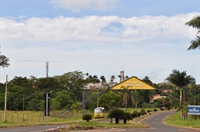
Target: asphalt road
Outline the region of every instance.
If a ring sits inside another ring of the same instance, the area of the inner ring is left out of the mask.
[[[150,125],[148,126],[152,126],[149,128],[124,128],[118,129],[120,128],[104,129],[87,130],[81,131],[75,131],[78,132],[200,132],[200,130],[192,129],[181,128],[169,126],[162,123],[163,120],[166,116],[171,114],[176,111],[164,111],[166,112],[161,112],[152,116],[151,116],[147,118],[140,122]]]
[[[190,129],[189,129],[174,127],[163,124],[163,120],[166,116],[174,113],[176,111],[164,111],[166,112],[161,112],[158,114],[151,116],[148,118],[147,118],[141,122],[148,124],[150,127],[151,125],[151,129],[145,131],[148,132],[200,132],[200,130]]]
[[[152,126],[149,128],[125,128],[117,129],[119,128],[105,129],[101,129],[89,130],[85,130],[75,131],[78,132],[200,132],[200,130],[192,129],[181,128],[169,126],[162,123],[163,119],[168,115],[172,114],[175,111],[164,111],[166,112],[161,112],[157,114],[151,116],[147,118],[140,122],[150,125],[148,126]],[[46,126],[33,126],[29,127],[24,127],[8,128],[0,129],[0,132],[38,132],[40,131],[45,132],[46,128]],[[64,127],[67,125],[48,125],[48,129],[50,129],[60,127]]]
[[[20,127],[6,128],[2,128],[1,127],[0,132],[39,132],[40,131],[45,132],[47,130],[51,130],[53,128],[64,127],[67,125],[50,125],[46,126],[47,125],[43,126],[34,126],[24,127]]]

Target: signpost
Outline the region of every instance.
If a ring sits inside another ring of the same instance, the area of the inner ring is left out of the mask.
[[[48,122],[48,117],[50,114],[50,103],[49,102],[50,98],[50,94],[49,93],[45,93],[44,95],[45,103],[44,102],[45,107],[44,112],[44,116],[46,116],[46,130],[47,132]]]
[[[200,115],[200,105],[188,105],[188,115]]]

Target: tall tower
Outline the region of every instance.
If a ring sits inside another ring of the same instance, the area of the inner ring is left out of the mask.
[[[48,77],[49,66],[49,62],[46,62],[46,77]]]
[[[122,67],[122,71],[120,71],[120,82],[124,81],[124,77],[125,79],[124,74],[123,65]]]

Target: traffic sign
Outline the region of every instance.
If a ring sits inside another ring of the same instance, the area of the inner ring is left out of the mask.
[[[188,115],[200,115],[200,105],[188,105]]]
[[[44,105],[45,107],[44,112],[44,116],[49,116],[50,114],[50,100],[49,102],[50,98],[51,98],[49,93],[45,93],[44,96],[45,101]]]

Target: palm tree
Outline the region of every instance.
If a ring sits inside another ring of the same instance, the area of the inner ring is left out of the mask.
[[[111,75],[110,82],[111,84],[109,85],[113,86],[114,81],[115,77],[114,75]]]
[[[113,75],[111,75],[111,79],[109,79],[113,82],[115,78],[115,76]]]
[[[191,76],[186,74],[186,71],[180,72],[181,71],[174,69],[176,70],[171,71],[173,72],[165,79],[167,80],[179,88],[184,87],[182,86],[186,86],[192,83],[195,83],[195,79]]]
[[[193,27],[193,28],[197,28],[198,30],[197,34],[197,38],[195,40],[191,41],[191,44],[188,49],[189,50],[198,48],[200,45],[200,36],[198,36],[198,34],[200,31],[200,16],[198,16],[194,18],[193,19],[186,23],[186,25]]]
[[[100,76],[100,78],[102,82],[106,82],[106,80],[104,76],[102,76],[104,75]]]
[[[7,67],[11,64],[8,63],[9,60],[10,59],[3,55],[0,55],[0,66],[3,67]]]
[[[183,87],[193,83],[195,83],[195,79],[191,76],[186,74],[186,71],[181,72],[178,70],[173,70],[172,73],[165,79],[167,80],[176,86],[180,91],[180,102],[182,102],[182,89]]]

